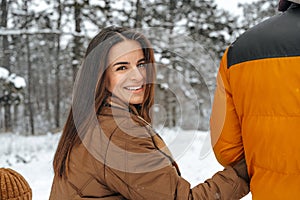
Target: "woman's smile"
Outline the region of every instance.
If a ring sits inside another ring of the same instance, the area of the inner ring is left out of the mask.
[[[144,90],[144,86],[142,85],[140,86],[130,86],[124,87],[125,89],[130,91],[134,93],[138,93],[143,91]]]

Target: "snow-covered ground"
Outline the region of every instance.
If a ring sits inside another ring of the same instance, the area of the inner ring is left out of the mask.
[[[0,134],[0,167],[9,167],[21,173],[29,183],[33,191],[33,200],[48,200],[52,182],[53,175],[52,166],[52,160],[60,135],[61,134],[49,134],[41,136],[28,136],[26,137],[13,134]],[[212,176],[216,172],[223,169],[223,168],[216,160],[210,146],[209,136],[209,132],[193,131],[183,131],[179,129],[166,129],[161,130],[162,136],[166,141],[170,147],[179,166],[183,177],[190,182],[192,186],[194,186]],[[251,199],[251,193],[242,199],[247,200]]]

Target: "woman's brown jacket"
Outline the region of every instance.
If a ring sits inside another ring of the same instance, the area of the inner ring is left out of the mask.
[[[73,147],[72,151],[69,155],[67,169],[67,178],[62,178],[55,175],[50,196],[50,200],[87,200],[89,199],[106,200],[128,199],[137,200],[145,199],[150,200],[161,200],[222,199],[239,199],[249,192],[248,184],[242,179],[238,177],[235,170],[231,167],[225,168],[224,171],[217,172],[212,178],[190,189],[190,184],[180,176],[178,168],[165,144],[162,140],[143,119],[137,116],[135,111],[129,112],[124,106],[116,105],[104,107],[98,117],[99,125],[87,134],[80,145]]]

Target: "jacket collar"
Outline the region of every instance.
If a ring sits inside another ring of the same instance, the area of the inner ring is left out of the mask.
[[[126,102],[125,102],[118,97],[114,95],[110,95],[112,96],[107,97],[104,104],[104,107],[112,107],[114,109],[118,109],[122,110],[127,111],[137,116],[139,116],[139,114],[137,108],[133,105]]]

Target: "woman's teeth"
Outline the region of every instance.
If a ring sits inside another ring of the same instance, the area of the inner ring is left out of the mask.
[[[134,91],[134,90],[138,90],[142,88],[142,86],[139,86],[135,87],[125,87],[126,89]]]

